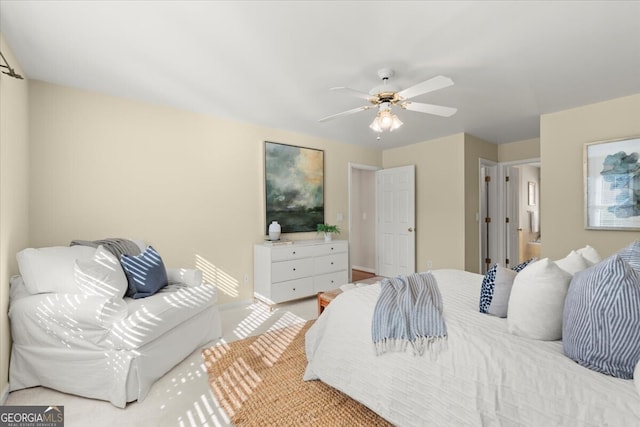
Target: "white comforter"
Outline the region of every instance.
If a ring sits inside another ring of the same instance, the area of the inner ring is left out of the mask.
[[[479,313],[478,304],[482,275],[457,270],[438,270],[433,272],[443,297],[445,319],[448,331],[448,348],[432,361],[429,356],[414,357],[411,352],[375,356],[371,335],[371,320],[380,285],[367,286],[343,293],[330,304],[306,335],[306,351],[308,362],[304,380],[319,379],[359,401],[396,425],[405,426],[640,426],[640,398],[632,380],[618,379],[583,368],[562,354],[562,342],[535,341],[511,335],[507,330],[507,320]]]

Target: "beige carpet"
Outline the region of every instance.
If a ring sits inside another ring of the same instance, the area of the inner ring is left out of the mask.
[[[344,394],[319,381],[306,382],[302,380],[306,364],[304,349],[304,334],[314,321],[266,332],[259,336],[212,347],[203,351],[205,362],[209,375],[209,383],[215,395],[235,426],[387,426],[391,425],[372,411]]]

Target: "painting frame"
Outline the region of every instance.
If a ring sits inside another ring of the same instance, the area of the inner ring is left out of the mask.
[[[280,224],[282,233],[317,232],[317,224],[324,223],[324,150],[268,141],[264,141],[264,174],[265,208],[265,234],[268,234],[268,228],[272,221],[276,221]]]
[[[640,230],[640,136],[636,136],[610,140],[584,143],[583,156],[584,197],[584,228],[590,230],[609,230],[636,231]]]

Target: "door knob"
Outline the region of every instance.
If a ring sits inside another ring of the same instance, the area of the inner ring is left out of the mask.
[[[408,232],[412,232],[415,230],[411,227],[409,227],[408,230]]]

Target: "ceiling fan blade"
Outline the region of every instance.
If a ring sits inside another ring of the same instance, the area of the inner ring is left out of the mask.
[[[409,101],[404,101],[400,106],[405,109],[444,117],[449,117],[457,112],[457,108],[441,106],[437,105],[413,102]]]
[[[371,100],[373,97],[367,93],[356,90],[346,87],[334,87],[329,90],[340,92],[363,99],[367,100]]]
[[[444,88],[453,85],[454,83],[450,78],[440,75],[405,89],[397,93],[397,96],[401,99],[409,99],[419,95]]]
[[[334,119],[340,117],[352,114],[358,112],[367,110],[376,107],[375,105],[370,105],[372,106],[364,106],[345,111],[343,112],[328,116],[318,120],[319,122],[323,122]]]

